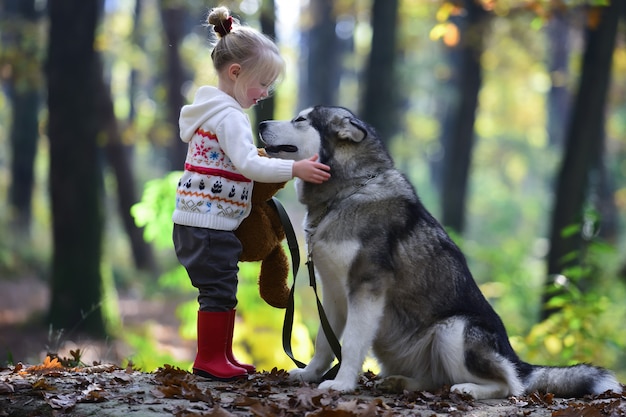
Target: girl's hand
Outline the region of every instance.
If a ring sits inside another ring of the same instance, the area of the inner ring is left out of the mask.
[[[307,182],[318,184],[321,184],[330,178],[330,167],[316,161],[320,158],[317,154],[306,160],[297,161],[293,164],[292,173],[294,177],[297,177]]]

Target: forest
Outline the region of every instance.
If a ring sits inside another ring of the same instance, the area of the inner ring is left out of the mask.
[[[194,352],[185,348],[195,340],[196,292],[175,256],[171,236],[175,189],[188,150],[178,137],[178,114],[200,86],[217,82],[209,54],[215,37],[205,22],[209,8],[224,4],[243,22],[275,39],[287,63],[287,74],[271,97],[248,112],[253,125],[267,119],[290,119],[303,108],[317,104],[346,106],[377,129],[396,163],[416,187],[423,203],[447,229],[465,254],[477,283],[504,321],[515,349],[525,361],[550,365],[589,362],[612,369],[626,381],[626,249],[626,2],[618,0],[213,0],[0,0],[0,267],[0,288],[5,290],[0,303],[0,364],[39,363],[50,353],[82,359],[75,349],[86,351],[97,341],[104,346],[95,359],[131,363],[149,372],[166,363],[190,370]],[[264,370],[294,368],[281,346],[284,311],[265,304],[257,290],[258,263],[240,263],[235,346],[238,356]],[[314,296],[304,277],[296,286],[296,313],[292,341],[295,356],[308,362],[318,321]],[[301,226],[303,212],[289,183],[277,196],[285,205],[304,248]],[[163,323],[175,321],[175,345],[165,344],[157,334]],[[38,334],[36,349],[26,349],[24,334]],[[36,305],[23,315],[12,314],[14,308]],[[376,373],[376,363],[368,360],[366,366]],[[11,291],[22,283],[25,288],[19,294]],[[133,310],[141,319],[128,320]]]

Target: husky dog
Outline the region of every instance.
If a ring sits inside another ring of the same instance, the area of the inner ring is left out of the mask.
[[[421,203],[413,186],[397,169],[373,129],[344,107],[317,106],[303,111],[291,121],[267,121],[260,124],[260,135],[270,156],[298,160],[318,154],[321,162],[331,166],[331,179],[320,185],[296,181],[298,199],[308,209],[304,223],[308,249],[323,287],[323,305],[331,325],[338,337],[342,337],[342,363],[335,379],[322,382],[318,388],[348,392],[354,390],[366,355],[371,348],[381,366],[382,388],[388,390],[433,390],[449,384],[452,391],[468,394],[477,399],[500,398],[536,391],[549,392],[561,397],[575,397],[612,391],[621,392],[622,388],[612,373],[604,369],[584,364],[567,367],[542,367],[523,362],[512,349],[503,323],[480,291],[469,270],[463,254],[436,220]],[[334,356],[321,328],[317,336],[314,356],[306,368],[289,371],[291,378],[306,381],[319,381],[332,363]]]

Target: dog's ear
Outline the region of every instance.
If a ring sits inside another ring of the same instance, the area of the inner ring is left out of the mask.
[[[354,142],[359,142],[367,137],[367,129],[363,122],[356,118],[352,117],[336,117],[331,123],[331,128],[338,138],[345,140],[350,140]]]

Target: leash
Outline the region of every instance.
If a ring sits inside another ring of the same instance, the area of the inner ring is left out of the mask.
[[[273,197],[268,202],[277,212],[284,229],[291,257],[292,263],[293,283],[290,289],[283,327],[282,338],[284,352],[288,355],[298,368],[304,368],[306,364],[296,359],[293,354],[291,344],[292,333],[294,317],[294,296],[297,276],[300,263],[299,245],[290,219],[282,204],[277,198]],[[315,294],[318,312],[323,332],[334,354],[339,362],[324,374],[323,379],[334,379],[339,369],[341,362],[341,346],[327,318],[318,294],[313,261],[309,253],[306,264],[309,276],[309,283]]]

